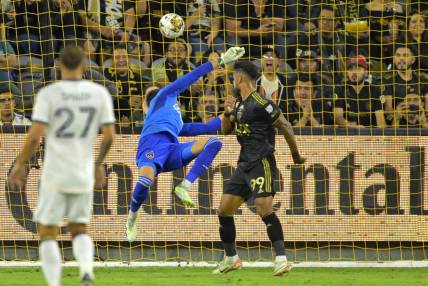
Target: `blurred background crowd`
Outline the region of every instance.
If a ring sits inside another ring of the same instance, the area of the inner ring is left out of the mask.
[[[228,46],[243,45],[247,51],[246,57],[259,67],[260,73],[255,89],[278,104],[287,119],[296,127],[331,126],[361,128],[369,127],[388,128],[427,128],[428,92],[428,0],[395,0],[191,0],[1,0],[0,87],[0,125],[29,125],[35,95],[44,85],[61,78],[56,60],[62,47],[69,45],[81,46],[87,57],[85,78],[106,86],[113,98],[119,126],[134,128],[144,125],[142,105],[144,91],[152,85],[163,86],[184,75],[209,58],[217,58]],[[183,120],[207,122],[220,113],[226,95],[234,92],[229,69],[225,68],[211,73],[180,95]],[[158,22],[163,15],[172,12],[181,15],[187,25],[183,37],[173,40],[163,38],[159,31]],[[355,30],[345,28],[347,24],[359,21],[368,27]]]

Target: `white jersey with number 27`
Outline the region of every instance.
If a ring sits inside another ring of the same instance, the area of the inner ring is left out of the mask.
[[[92,191],[94,183],[94,166],[93,149],[100,126],[115,123],[112,98],[106,88],[98,84],[84,80],[63,80],[44,87],[38,92],[33,110],[32,118],[33,122],[40,122],[47,125],[45,140],[45,153],[40,185],[67,193],[83,193]]]

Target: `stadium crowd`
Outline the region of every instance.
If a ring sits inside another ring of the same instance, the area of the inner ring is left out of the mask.
[[[428,106],[428,2],[408,0],[182,0],[173,1],[152,0],[1,0],[2,22],[0,52],[0,125],[29,125],[35,93],[48,83],[61,78],[58,71],[57,58],[62,47],[69,45],[81,46],[87,56],[85,78],[103,84],[112,93],[118,124],[122,127],[136,127],[144,125],[144,115],[141,102],[144,91],[151,86],[164,86],[211,58],[219,57],[220,53],[230,46],[239,45],[247,49],[246,57],[259,67],[260,75],[255,88],[262,94],[276,102],[288,120],[296,127],[310,126],[369,127],[428,127],[426,113]],[[227,67],[211,73],[179,96],[183,120],[207,122],[220,112],[226,95],[233,92],[230,71]],[[158,23],[161,16],[172,12],[182,15],[187,27],[182,37],[174,40],[163,38],[159,31]],[[368,28],[356,31],[345,29],[346,23],[366,20]]]

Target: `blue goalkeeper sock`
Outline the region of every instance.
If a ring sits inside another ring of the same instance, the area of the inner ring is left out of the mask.
[[[135,186],[132,196],[131,204],[130,206],[131,212],[136,213],[148,196],[149,192],[149,190],[153,182],[150,178],[144,176],[140,176]]]
[[[211,137],[207,142],[203,150],[197,157],[193,166],[185,178],[188,182],[192,183],[202,174],[206,171],[220,150],[222,146],[222,142],[215,137]]]

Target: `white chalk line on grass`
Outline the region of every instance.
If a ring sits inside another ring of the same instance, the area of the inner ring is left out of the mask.
[[[394,267],[399,268],[422,267],[428,267],[428,261],[403,261],[381,262],[370,262],[336,261],[331,261],[327,262],[308,262],[294,263],[293,267],[300,268],[359,268],[363,267],[372,268],[381,268]],[[209,262],[128,262],[95,262],[94,267],[214,267],[218,264]],[[38,261],[36,262],[32,261],[0,261],[0,267],[37,267],[42,264]],[[244,262],[243,267],[253,268],[260,267],[273,267],[273,262]],[[76,267],[78,266],[77,262],[66,262],[62,265],[66,267]]]

